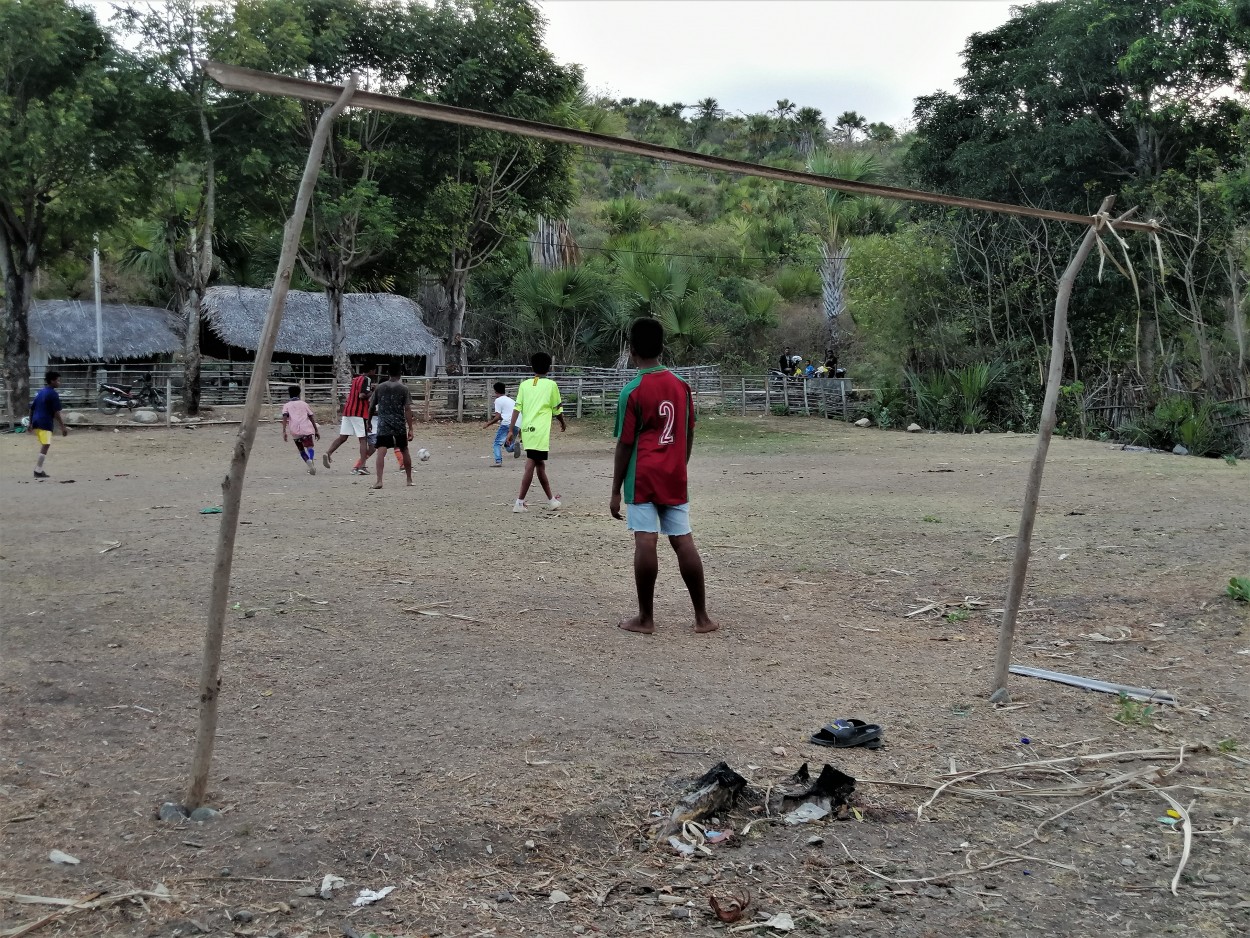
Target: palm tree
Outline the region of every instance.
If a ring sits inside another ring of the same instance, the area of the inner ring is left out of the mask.
[[[699,101],[693,106],[696,113],[692,128],[692,145],[697,145],[699,141],[705,138],[715,122],[724,115],[716,98],[708,97]]]
[[[793,114],[795,110],[795,104],[788,99],[784,98],[776,101],[776,107],[772,113],[781,121],[787,121]]]
[[[823,144],[826,130],[822,113],[819,109],[811,107],[805,107],[798,110],[794,122],[798,137],[798,144],[800,152],[805,155],[809,155],[814,152],[818,145]]]
[[[866,134],[869,140],[879,143],[886,143],[893,142],[897,137],[897,132],[890,124],[882,122],[873,122],[866,127]]]
[[[747,141],[757,158],[762,157],[767,151],[774,136],[774,122],[767,114],[754,114],[749,116],[747,123],[746,134]]]
[[[869,212],[877,207],[863,197],[850,195],[839,190],[821,189],[822,201],[819,221],[822,255],[821,275],[823,308],[830,347],[836,347],[840,329],[839,319],[846,310],[845,285],[846,266],[850,251],[848,239]],[[848,152],[836,153],[820,152],[812,155],[807,162],[808,172],[851,181],[872,181],[878,173],[877,158],[871,154]]]
[[[836,125],[843,135],[846,144],[853,144],[855,132],[865,132],[868,126],[864,117],[853,111],[844,112],[837,118]]]
[[[575,361],[595,351],[605,323],[615,323],[619,291],[614,281],[596,266],[586,264],[551,270],[531,267],[520,270],[512,279],[511,292],[519,310],[518,323],[526,333],[540,338],[541,344],[562,361]]]

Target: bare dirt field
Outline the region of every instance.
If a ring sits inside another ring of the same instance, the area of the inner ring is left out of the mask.
[[[1246,606],[1223,595],[1230,576],[1250,574],[1250,466],[1120,450],[1103,443],[1056,441],[1045,478],[1016,662],[1173,692],[1181,706],[1151,708],[1025,676],[1013,679],[1013,705],[996,709],[985,697],[1032,437],[894,434],[808,419],[705,419],[692,466],[693,518],[720,632],[695,636],[672,554],[662,557],[655,637],[625,634],[614,625],[633,605],[629,535],[607,515],[611,442],[604,423],[583,422],[555,440],[552,471],[563,509],[510,514],[520,463],[488,469],[489,433],[479,425],[420,427],[417,444],[434,452],[408,490],[391,462],[383,492],[348,474],[349,451],[311,478],[274,425],[263,427],[253,456],[236,559],[211,803],[226,812],[207,824],[162,824],[154,811],[184,790],[196,717],[196,683],[217,517],[198,510],[216,504],[236,428],[72,432],[52,445],[49,482],[31,481],[35,444],[28,436],[0,436],[0,562],[4,592],[0,684],[0,932],[62,912],[36,935],[666,935],[729,932],[810,935],[1234,935],[1250,931],[1250,630]],[[737,835],[688,859],[649,833],[692,780],[723,759],[752,783],[742,803],[705,824]],[[790,826],[773,817],[765,795],[803,762],[834,765],[860,780],[847,818]],[[877,751],[820,749],[807,736],[837,716],[882,723],[887,745]],[[169,894],[82,910],[14,899],[13,893],[71,900],[138,889]],[[720,924],[708,902],[747,892],[752,904],[738,924]],[[398,888],[376,905],[352,907],[360,889]],[[328,873],[346,881],[329,899],[307,895]],[[1066,759],[957,781],[947,774]],[[49,862],[54,848],[81,860],[77,866]],[[1189,829],[1189,858],[1172,894]]]

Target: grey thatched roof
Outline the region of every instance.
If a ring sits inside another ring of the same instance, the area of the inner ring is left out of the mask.
[[[109,303],[102,305],[101,313],[104,360],[112,361],[175,353],[182,348],[178,318],[165,309]],[[96,361],[95,303],[86,303],[76,300],[37,300],[32,303],[29,319],[30,336],[51,356],[67,359]]]
[[[397,295],[356,293],[343,296],[348,354],[363,355],[424,356],[435,355],[440,341],[423,324],[421,308],[410,299]],[[251,350],[257,347],[270,295],[270,290],[217,285],[206,290],[204,307],[208,325],[217,336],[229,345]],[[327,299],[324,293],[289,291],[275,350],[287,354],[327,357],[331,355],[331,334]]]

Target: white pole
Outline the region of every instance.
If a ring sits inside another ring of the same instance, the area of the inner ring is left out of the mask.
[[[99,238],[97,232],[94,239],[93,258],[93,268],[95,315],[96,347],[97,359],[102,361],[104,357],[102,329],[102,314],[100,268],[99,255]]]

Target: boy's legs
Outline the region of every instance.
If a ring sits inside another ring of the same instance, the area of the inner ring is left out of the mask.
[[[376,450],[376,482],[373,489],[382,489],[382,480],[385,463],[385,459],[388,447],[380,446]]]
[[[52,434],[51,431],[35,430],[36,436],[40,444],[39,455],[38,455],[34,473],[36,477],[47,477],[43,470],[47,453],[49,452]]]
[[[532,482],[535,470],[537,464],[534,460],[527,457],[522,478],[518,497],[518,501],[524,502]]]
[[[677,556],[680,572],[689,593],[695,613],[695,631],[699,633],[713,632],[720,626],[707,615],[703,564],[691,533],[681,535],[669,537],[669,541]]]
[[[650,634],[654,633],[653,608],[654,587],[658,574],[658,559],[657,554],[658,532],[635,531],[634,573],[639,611],[637,616],[622,621],[617,625],[623,630],[643,634]]]
[[[498,429],[493,442],[493,451],[494,465],[502,466],[502,459],[503,445],[506,439],[508,431],[508,427],[501,423]]]
[[[549,501],[554,499],[546,470],[546,461],[536,463],[536,473],[540,484],[544,493]]]
[[[401,464],[406,475],[406,484],[410,487],[414,485],[412,476],[413,468],[412,460],[406,440],[396,447],[397,453],[402,456]]]

